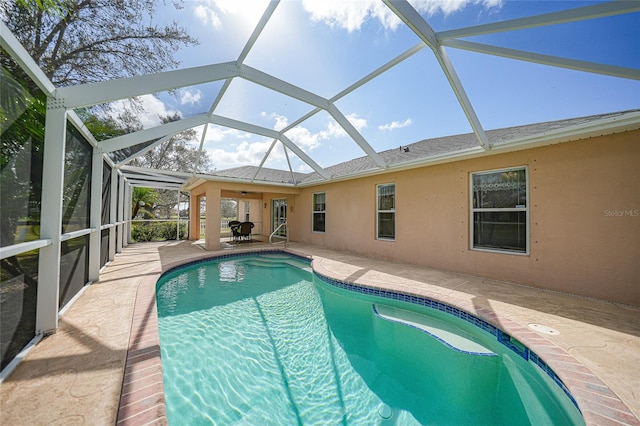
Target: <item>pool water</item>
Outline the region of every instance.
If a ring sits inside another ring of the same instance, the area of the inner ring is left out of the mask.
[[[578,409],[545,372],[496,341],[495,337],[473,325],[440,311],[380,297],[361,294],[335,287],[314,276],[308,263],[286,255],[271,254],[260,256],[241,256],[205,262],[178,269],[163,276],[156,285],[167,416],[171,425],[230,424],[255,425],[372,425],[467,424],[471,425],[524,424],[584,424]]]

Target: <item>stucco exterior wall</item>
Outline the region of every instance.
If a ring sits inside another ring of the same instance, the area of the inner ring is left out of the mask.
[[[326,247],[481,276],[634,305],[640,305],[640,131],[636,131],[438,165],[304,188],[292,201],[295,207],[289,214],[291,240],[321,245]],[[470,249],[470,173],[526,165],[529,173],[530,253],[525,255],[478,251]],[[376,240],[376,184],[393,182],[396,186],[396,241]],[[314,192],[326,192],[326,232],[312,232],[312,196]]]
[[[273,199],[286,199],[288,206],[287,213],[295,208],[296,196],[300,194],[300,189],[288,187],[279,187],[267,185],[245,184],[212,181],[199,184],[190,190],[191,203],[190,240],[199,240],[200,221],[199,216],[199,198],[206,195],[206,217],[205,246],[206,250],[215,250],[221,248],[220,241],[220,202],[222,198],[233,198],[241,203],[250,202],[250,220],[256,225],[252,231],[254,238],[263,241],[267,240],[271,232],[271,203]],[[244,221],[246,217],[242,214],[237,220]],[[239,210],[244,213],[244,204]]]

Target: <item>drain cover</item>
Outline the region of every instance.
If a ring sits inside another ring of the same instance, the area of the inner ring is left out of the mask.
[[[378,409],[378,415],[384,419],[387,419],[391,418],[392,414],[392,409],[386,404],[381,404],[379,408]]]
[[[559,331],[550,327],[544,325],[532,323],[527,326],[535,331],[549,335],[559,335],[560,333]]]

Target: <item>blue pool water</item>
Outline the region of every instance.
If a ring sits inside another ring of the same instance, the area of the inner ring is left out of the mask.
[[[246,425],[411,425],[584,424],[580,413],[566,393],[537,365],[521,356],[524,349],[516,340],[502,344],[495,335],[442,310],[341,288],[313,274],[307,262],[280,253],[260,256],[239,256],[199,263],[164,274],[157,284],[157,297],[162,360],[168,419],[171,425],[239,424]]]

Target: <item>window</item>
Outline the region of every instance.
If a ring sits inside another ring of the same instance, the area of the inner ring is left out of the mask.
[[[508,169],[476,173],[471,173],[472,209],[472,248],[512,252],[517,253],[528,253],[528,198],[527,171],[526,167]]]
[[[382,184],[377,186],[377,238],[393,240],[395,239],[395,184]]]
[[[322,193],[313,193],[313,232],[325,232],[325,222],[326,200],[326,195],[323,191]]]

